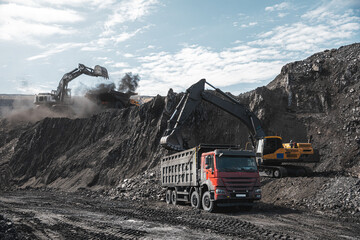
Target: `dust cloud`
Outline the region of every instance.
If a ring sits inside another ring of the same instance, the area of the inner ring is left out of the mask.
[[[34,123],[48,117],[51,118],[80,118],[89,117],[104,110],[95,103],[88,99],[84,97],[80,96],[76,96],[72,98],[74,104],[68,105],[42,106],[38,106],[34,104],[32,98],[16,97],[13,100],[12,105],[2,106],[0,108],[0,118],[6,119],[8,121],[13,124],[30,122],[28,123]]]
[[[1,118],[7,119],[8,121],[12,123],[27,122],[34,123],[44,118],[49,117],[61,117],[60,115],[54,112],[47,108],[37,107],[33,104],[33,99],[20,97],[15,97],[13,100],[12,105],[6,106],[1,107],[0,112]]]

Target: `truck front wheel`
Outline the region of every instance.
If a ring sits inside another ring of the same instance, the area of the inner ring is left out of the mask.
[[[172,200],[171,202],[172,192],[169,188],[166,192],[166,202],[167,204],[171,204]]]
[[[210,198],[210,192],[208,191],[204,193],[202,199],[202,205],[204,210],[209,212],[213,212],[215,209],[215,205],[214,201],[211,201]]]
[[[178,201],[177,200],[177,194],[175,190],[173,192],[172,190],[171,199],[173,205],[177,205]]]
[[[201,207],[201,200],[198,192],[197,191],[193,191],[191,195],[191,199],[190,197],[191,202],[191,206],[197,209],[200,209]]]

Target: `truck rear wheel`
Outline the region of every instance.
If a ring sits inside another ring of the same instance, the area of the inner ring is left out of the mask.
[[[191,195],[191,199],[190,197],[191,202],[191,206],[197,209],[200,209],[201,207],[201,200],[198,192],[197,191],[193,191]]]
[[[202,205],[204,210],[208,212],[213,212],[215,209],[215,205],[214,201],[211,201],[210,198],[210,192],[208,191],[204,193],[202,199]]]
[[[166,202],[167,204],[171,204],[172,200],[171,202],[172,195],[172,191],[170,189],[166,191]]]
[[[177,200],[177,195],[176,191],[172,191],[171,196],[171,201],[173,205],[177,205],[178,201]]]

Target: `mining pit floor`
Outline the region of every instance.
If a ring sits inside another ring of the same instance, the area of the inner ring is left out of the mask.
[[[6,218],[12,221],[14,228],[20,239],[360,239],[360,223],[358,219],[325,215],[324,214],[279,207],[260,202],[249,212],[229,210],[222,210],[216,213],[209,213],[199,210],[195,210],[187,205],[172,206],[162,202],[148,201],[132,201],[111,199],[100,194],[89,194],[89,192],[77,192],[71,193],[52,190],[15,190],[17,191],[0,192],[0,213]]]

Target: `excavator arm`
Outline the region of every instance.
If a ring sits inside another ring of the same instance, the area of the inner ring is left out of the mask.
[[[56,91],[54,91],[54,95],[55,99],[63,103],[65,96],[67,96],[67,89],[69,82],[81,75],[84,74],[91,76],[98,77],[100,76],[106,79],[110,78],[109,77],[108,74],[107,69],[98,65],[95,66],[94,69],[88,67],[82,64],[79,64],[78,68],[76,68],[70,72],[65,74],[64,75],[60,81]]]
[[[208,102],[227,112],[240,120],[248,129],[251,134],[253,145],[255,148],[255,143],[254,139],[260,139],[266,136],[262,128],[260,121],[255,114],[250,111],[235,99],[209,83],[204,79],[202,79],[190,87],[180,101],[173,114],[169,119],[167,128],[163,136],[160,141],[161,145],[167,149],[172,150],[180,151],[184,150],[184,143],[180,132],[181,127],[195,109],[201,102],[203,100]],[[210,92],[205,91],[205,84],[207,84],[220,94],[226,98],[226,100]]]

